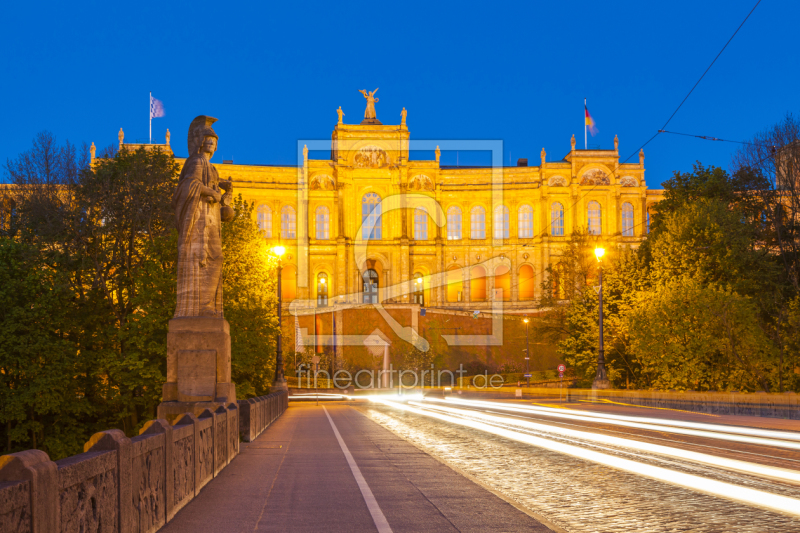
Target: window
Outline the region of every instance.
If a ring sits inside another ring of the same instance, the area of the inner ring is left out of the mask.
[[[495,269],[494,284],[494,300],[502,300],[506,301],[510,299],[511,293],[511,277],[510,270],[506,265],[501,265]]]
[[[319,206],[316,210],[316,239],[321,240],[325,240],[329,239],[329,209],[325,206]]]
[[[485,239],[485,210],[480,206],[476,206],[471,211],[471,239]]]
[[[317,307],[327,307],[328,303],[328,277],[326,273],[322,272],[317,275]]]
[[[372,269],[367,269],[362,276],[363,282],[362,303],[378,303],[378,289],[379,281],[377,272]]]
[[[486,271],[484,267],[479,265],[471,267],[470,274],[470,301],[482,301],[486,300]]]
[[[509,239],[509,211],[507,207],[503,205],[498,205],[494,211],[494,239]]]
[[[272,238],[272,211],[269,206],[263,204],[258,206],[257,211],[257,223],[259,228],[263,233],[264,237],[268,238]]]
[[[601,235],[601,207],[599,203],[595,201],[591,201],[588,205],[588,233],[592,235]]]
[[[284,239],[296,239],[296,213],[294,208],[287,205],[282,208],[281,213],[281,237]]]
[[[634,237],[634,209],[632,203],[625,202],[622,206],[622,235],[626,237]]]
[[[415,240],[428,240],[428,215],[426,209],[423,207],[417,207],[414,212],[414,236]]]
[[[650,212],[649,207],[646,212],[646,230],[649,235],[650,232]]]
[[[524,205],[519,208],[518,215],[518,238],[533,238],[533,210],[531,206],[527,205]]]
[[[451,206],[447,212],[447,240],[461,240],[462,236],[462,213],[460,208],[456,206]]]
[[[366,193],[362,199],[362,240],[379,240],[382,238],[381,217],[381,197],[374,193]]]
[[[412,303],[417,304],[421,306],[425,306],[424,297],[424,281],[423,276],[419,273],[414,275],[412,298]]]
[[[287,304],[296,298],[296,292],[297,282],[296,284],[297,271],[296,267],[292,265],[286,265],[281,270],[281,300]]]
[[[533,268],[527,264],[520,267],[518,275],[518,298],[521,300],[533,299],[535,292],[535,280]]]
[[[456,266],[446,272],[446,298],[447,302],[461,302],[462,300],[463,285],[462,278],[462,270]]]
[[[564,236],[564,208],[562,204],[558,202],[554,202],[551,206],[551,235],[556,236]]]

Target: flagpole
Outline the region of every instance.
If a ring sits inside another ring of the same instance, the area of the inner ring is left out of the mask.
[[[585,107],[584,118],[584,128],[585,146],[585,150],[589,149],[588,148],[587,127],[586,120],[587,106],[587,102],[585,97],[584,102]]]
[[[150,92],[149,95],[149,144],[152,144],[152,92]]]

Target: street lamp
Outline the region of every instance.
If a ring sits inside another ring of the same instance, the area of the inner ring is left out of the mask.
[[[282,296],[281,291],[281,272],[282,268],[281,263],[281,258],[285,253],[286,250],[284,246],[278,245],[273,248],[272,252],[278,258],[277,275],[277,302],[278,330],[276,352],[276,364],[274,380],[272,386],[272,390],[289,390],[285,379],[282,349],[282,321],[281,300]]]
[[[530,379],[529,362],[530,358],[529,349],[529,343],[528,328],[529,320],[526,316],[523,320],[526,327],[525,332],[526,330],[526,353],[525,357],[526,365],[526,373],[527,387],[530,387]]]
[[[599,264],[599,288],[598,292],[599,302],[599,344],[597,366],[596,376],[593,382],[592,389],[606,389],[610,388],[610,383],[607,377],[604,356],[603,333],[603,297],[602,264],[601,260],[605,253],[605,249],[598,246],[595,250],[595,255]]]

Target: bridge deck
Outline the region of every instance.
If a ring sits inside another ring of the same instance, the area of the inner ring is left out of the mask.
[[[241,445],[241,454],[164,528],[164,533],[264,531],[314,532],[319,531],[417,531],[552,531],[532,517],[366,418],[354,408],[343,404],[310,405],[293,403],[286,413],[253,443]],[[348,461],[345,449],[349,450],[353,462]],[[341,444],[334,431],[334,424],[340,434]],[[357,481],[358,474],[364,478],[361,486]]]

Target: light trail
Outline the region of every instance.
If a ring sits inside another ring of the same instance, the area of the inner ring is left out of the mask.
[[[467,415],[497,424],[510,425],[587,441],[594,443],[599,443],[671,457],[749,474],[797,484],[800,484],[800,471],[774,467],[732,459],[655,444],[617,437],[548,425],[522,419],[505,417],[437,405],[433,406],[414,402],[409,403],[424,408],[433,409],[459,416]]]
[[[372,401],[395,408],[477,430],[578,458],[654,479],[692,490],[737,501],[794,516],[800,516],[800,500],[767,492],[693,475],[614,456],[568,444],[502,428],[481,422],[414,407],[385,398],[373,398]]]
[[[509,405],[498,402],[490,402],[475,400],[465,400],[449,398],[444,400],[427,397],[424,401],[433,402],[445,402],[471,407],[489,408],[497,410],[530,414],[534,414],[564,419],[586,421],[597,423],[601,422],[620,426],[737,442],[800,450],[800,435],[786,432],[735,427],[662,420],[658,419],[649,419],[592,413],[587,411],[575,411],[565,412],[565,410],[521,405]],[[705,429],[692,429],[684,426],[688,424],[695,426],[701,426]],[[776,436],[786,436],[786,440],[777,439]],[[640,420],[647,420],[646,424]]]

